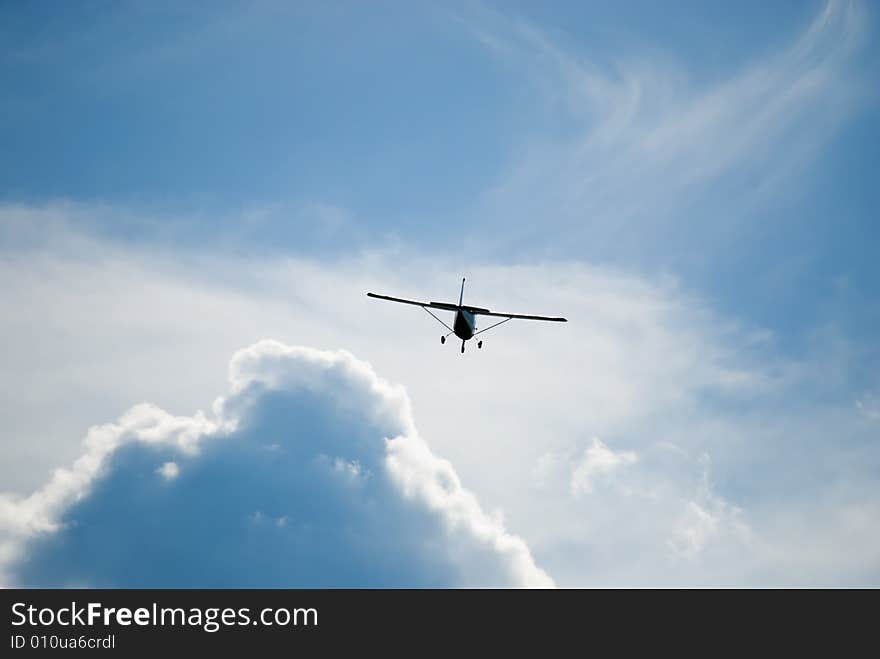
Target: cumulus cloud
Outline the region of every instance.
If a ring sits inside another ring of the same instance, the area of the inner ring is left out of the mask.
[[[553,581],[536,565],[524,540],[506,531],[497,517],[485,513],[474,495],[464,488],[451,464],[435,455],[416,431],[406,391],[378,377],[370,365],[343,351],[330,352],[263,341],[236,353],[230,365],[230,394],[215,401],[211,415],[174,416],[151,404],[135,406],[114,423],[91,428],[85,440],[86,452],[69,467],[56,470],[48,483],[28,497],[0,497],[0,565],[6,583],[29,586],[390,586],[553,586]]]

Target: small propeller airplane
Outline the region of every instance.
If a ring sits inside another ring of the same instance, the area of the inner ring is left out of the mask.
[[[465,343],[474,337],[513,319],[518,319],[561,322],[567,322],[567,318],[493,312],[488,309],[473,306],[463,305],[463,292],[466,278],[462,278],[460,297],[458,304],[442,302],[424,302],[405,299],[368,292],[367,296],[374,298],[423,307],[422,308],[444,326],[449,332],[441,337],[441,344],[445,344],[447,336],[454,334],[462,340],[461,353],[465,353]],[[478,315],[505,318],[477,332],[476,319]],[[438,309],[455,312],[453,326],[450,327],[429,309]],[[482,348],[483,340],[479,339],[477,343],[477,348]]]

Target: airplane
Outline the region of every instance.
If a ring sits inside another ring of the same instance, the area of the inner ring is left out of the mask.
[[[441,344],[445,344],[447,337],[453,334],[462,339],[461,353],[465,353],[465,343],[474,337],[513,319],[521,319],[560,322],[567,322],[567,318],[493,312],[485,308],[463,305],[463,292],[466,278],[462,278],[460,297],[458,304],[442,302],[423,302],[367,292],[367,296],[374,298],[423,307],[422,308],[445,327],[450,333],[441,336]],[[485,316],[501,317],[505,319],[477,332],[476,317],[480,315]],[[443,320],[431,312],[429,308],[446,310],[455,312],[453,326],[449,327]],[[477,344],[478,349],[482,348],[483,340],[479,338]]]

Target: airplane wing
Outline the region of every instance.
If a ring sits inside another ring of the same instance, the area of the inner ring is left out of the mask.
[[[452,311],[456,311],[460,308],[464,309],[476,315],[481,315],[512,319],[521,319],[560,322],[567,322],[567,318],[535,315],[516,314],[493,312],[487,309],[465,305],[461,307],[453,303],[437,302],[433,301],[429,302],[425,302],[406,299],[372,293],[368,291],[367,295],[373,298],[423,307],[427,307]]]
[[[455,311],[459,308],[456,304],[440,302],[425,302],[405,299],[368,292],[367,296],[378,299],[424,307],[428,307],[446,310]]]
[[[536,315],[515,314],[496,312],[492,312],[488,310],[472,308],[475,315],[480,315],[498,317],[502,318],[534,320],[560,322],[567,322],[567,319],[563,317],[552,317]]]
[[[368,291],[367,296],[379,299],[382,299],[390,301],[419,306],[425,306],[429,303],[410,300],[372,293]]]

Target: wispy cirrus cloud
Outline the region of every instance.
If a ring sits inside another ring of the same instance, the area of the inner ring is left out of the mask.
[[[477,214],[505,230],[508,239],[493,249],[522,251],[524,244],[562,254],[574,248],[590,257],[635,263],[690,258],[690,249],[723,249],[759,209],[791,194],[802,171],[871,94],[864,82],[859,55],[868,35],[868,11],[861,3],[847,0],[830,0],[803,30],[768,55],[750,60],[707,81],[694,81],[685,66],[655,52],[607,53],[597,62],[533,24],[484,9],[458,18],[490,53],[532,82],[538,92],[535,98],[546,105],[552,130],[533,133],[520,158],[501,176]],[[472,236],[475,246],[482,243],[479,235]]]

